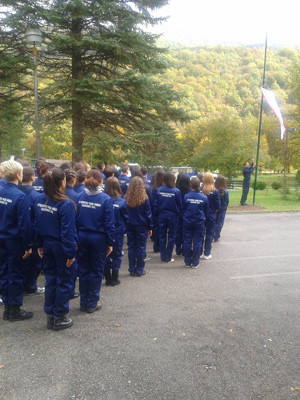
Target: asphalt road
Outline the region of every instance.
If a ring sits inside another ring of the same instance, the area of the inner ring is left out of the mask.
[[[130,277],[127,271],[127,252],[124,257],[120,275],[121,284],[114,288],[102,286],[103,309],[93,314],[80,313],[78,298],[70,303],[70,315],[74,322],[73,328],[58,332],[47,330],[42,295],[24,298],[23,308],[35,312],[32,320],[13,323],[0,320],[0,399],[11,400],[99,400],[129,400],[133,399],[152,400],[251,400],[261,399],[276,400],[300,399],[300,270],[299,266],[300,246],[300,213],[227,215],[220,242],[214,245],[211,260],[202,260],[198,269],[185,269],[182,258],[175,256],[174,264],[160,264],[158,254],[153,254],[150,240],[148,246],[147,274],[141,278]],[[41,276],[39,284],[44,284]]]

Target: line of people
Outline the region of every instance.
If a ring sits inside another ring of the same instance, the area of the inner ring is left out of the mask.
[[[211,173],[204,174],[203,183],[200,188],[201,176],[193,177],[180,173],[177,178],[170,172],[159,169],[153,174],[150,182],[145,178],[146,171],[135,166],[128,178],[128,166],[124,165],[117,179],[114,167],[106,167],[103,174],[100,168],[93,168],[87,172],[83,163],[72,169],[69,163],[65,163],[59,168],[48,169],[46,163],[40,162],[37,167],[38,178],[34,178],[34,170],[30,167],[24,167],[18,162],[12,160],[1,163],[0,196],[0,291],[4,304],[3,320],[14,322],[31,318],[33,313],[21,309],[26,280],[35,284],[40,261],[46,281],[44,310],[47,316],[47,328],[57,331],[71,327],[73,322],[67,315],[69,311],[69,300],[76,297],[75,286],[77,277],[79,278],[80,312],[92,313],[101,309],[100,292],[103,276],[108,287],[120,284],[119,272],[122,261],[124,235],[127,234],[128,256],[128,271],[131,277],[143,277],[145,264],[147,238],[151,237],[154,252],[160,252],[161,263],[173,263],[173,250],[176,245],[176,255],[184,255],[184,263],[187,268],[198,268],[200,258],[211,259],[212,240],[219,241],[229,199],[224,177],[220,176],[215,181]]]

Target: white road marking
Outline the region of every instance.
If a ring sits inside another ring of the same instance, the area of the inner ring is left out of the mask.
[[[264,259],[279,258],[298,257],[300,258],[300,254],[284,254],[280,255],[269,255],[263,256],[247,257],[243,257],[226,259],[222,259],[222,262],[227,261],[236,261],[249,260]]]

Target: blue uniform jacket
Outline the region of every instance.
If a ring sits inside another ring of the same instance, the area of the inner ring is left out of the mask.
[[[253,164],[252,162],[251,167],[248,168],[244,167],[242,172],[243,172],[244,181],[246,182],[250,182],[251,176],[252,172],[253,174],[254,168],[254,162]]]
[[[162,186],[157,189],[156,199],[159,212],[160,213],[168,214],[170,216],[178,216],[180,210],[182,206],[182,202],[180,190],[176,188],[170,188],[166,186]]]
[[[39,198],[40,194],[30,185],[21,185],[21,184],[18,186],[19,190],[20,190],[28,196],[29,205],[29,209],[31,226],[31,240],[34,245],[36,244],[37,234],[37,229],[36,212],[36,208],[37,199]]]
[[[0,188],[6,185],[7,182],[5,178],[1,177],[3,178],[0,178]]]
[[[223,193],[220,196],[220,206],[219,211],[222,212],[226,212],[229,202],[229,195],[227,190],[225,189]]]
[[[35,190],[39,193],[43,193],[44,192],[43,185],[43,177],[37,177],[34,182],[32,186],[33,186]]]
[[[190,224],[205,223],[207,216],[209,206],[207,197],[199,191],[191,191],[184,196],[183,207],[184,211],[183,218],[183,222]]]
[[[128,223],[128,210],[126,206],[125,199],[124,199],[120,197],[112,197],[113,206],[115,222],[115,235],[117,235],[125,232],[126,227]]]
[[[12,239],[21,240],[25,250],[29,250],[31,247],[31,229],[28,197],[18,189],[17,185],[13,183],[7,182],[5,186],[1,188],[0,193],[0,239]]]
[[[43,247],[43,243],[46,239],[54,242],[61,243],[62,247],[63,253],[68,259],[74,258],[76,253],[76,243],[77,239],[75,223],[75,211],[74,204],[68,200],[57,202],[52,201],[46,194],[41,194],[37,200],[36,208],[37,220],[38,242],[38,247]]]
[[[114,236],[115,230],[113,204],[111,198],[106,194],[102,192],[91,192],[86,189],[86,190],[78,195],[77,202],[77,209],[76,220],[77,230],[81,231],[106,234],[107,239],[107,244],[112,247],[114,243]]]
[[[217,189],[214,189],[214,191],[207,194],[205,194],[208,200],[208,204],[209,206],[207,215],[207,219],[215,219],[216,213],[218,209],[219,209],[221,205],[220,202],[220,198],[219,193]]]
[[[131,207],[127,206],[128,212],[129,225],[138,226],[145,226],[148,230],[152,230],[153,226],[152,221],[152,216],[150,203],[148,199],[146,199],[144,203],[143,202],[140,206],[133,208],[129,208]]]
[[[74,186],[74,191],[79,194],[80,193],[84,191],[85,187],[85,185],[81,183],[81,184]]]
[[[67,186],[65,195],[75,202],[75,203],[77,202],[78,194],[74,189],[74,187],[68,186]]]

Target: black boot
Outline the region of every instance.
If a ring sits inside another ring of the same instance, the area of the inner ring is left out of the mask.
[[[117,271],[112,271],[112,275],[111,286],[115,286],[120,284],[120,280],[118,280],[119,274],[119,272]]]
[[[27,319],[29,319],[33,317],[33,313],[31,312],[26,312],[26,311],[21,309],[20,306],[11,306],[10,308],[9,317],[9,321],[12,322],[21,321]]]
[[[8,321],[9,319],[10,307],[8,303],[4,303],[4,309],[3,316],[3,320],[7,320]]]
[[[53,314],[51,315],[47,315],[47,329],[53,329],[54,321],[54,316]]]
[[[57,331],[69,328],[70,327],[74,324],[73,323],[72,319],[68,318],[65,316],[58,317],[54,316],[53,330],[56,331]]]
[[[104,276],[106,281],[106,286],[111,286],[112,282],[112,278],[110,270],[106,271],[108,272],[105,272]]]

